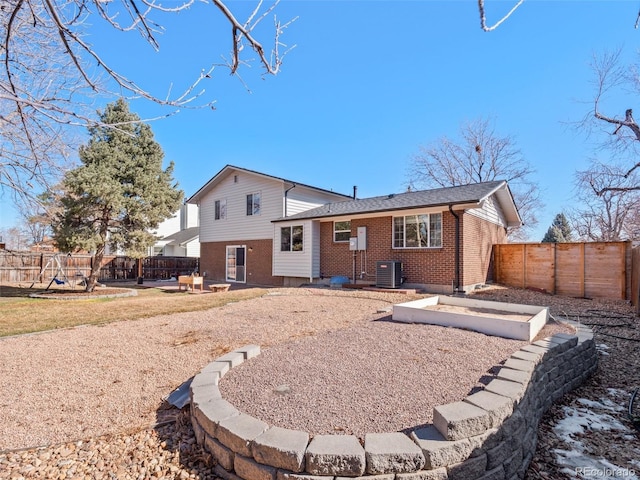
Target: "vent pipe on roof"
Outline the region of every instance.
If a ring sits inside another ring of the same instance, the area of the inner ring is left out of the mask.
[[[356,199],[357,197],[357,190],[358,188],[355,184],[353,187],[353,199]]]

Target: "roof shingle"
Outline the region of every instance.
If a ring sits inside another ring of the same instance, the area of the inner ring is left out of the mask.
[[[501,187],[506,186],[506,182],[502,180],[479,183],[460,186],[439,188],[435,189],[403,193],[360,199],[356,199],[331,203],[284,218],[274,220],[274,222],[302,219],[311,219],[392,211],[449,205],[454,205],[480,202],[488,197]]]

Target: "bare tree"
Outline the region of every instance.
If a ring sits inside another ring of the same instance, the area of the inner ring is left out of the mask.
[[[633,101],[633,92],[636,96],[640,91],[640,78],[637,65],[627,66],[621,65],[620,57],[621,51],[593,56],[592,67],[595,77],[595,92],[592,111],[588,115],[580,124],[591,135],[598,134],[600,148],[608,150],[614,154],[616,158],[625,160],[624,165],[620,165],[607,173],[612,183],[608,184],[595,181],[592,188],[598,196],[611,191],[640,191],[640,184],[635,173],[640,167],[640,127],[634,118],[632,108],[628,108],[623,112],[604,113],[604,109],[611,109],[607,104],[608,97],[613,93],[622,91],[627,94],[631,93],[629,103]]]
[[[201,83],[220,65],[236,76],[241,66],[250,62],[254,54],[266,75],[276,75],[279,71],[287,48],[281,41],[281,35],[289,23],[281,24],[274,15],[274,26],[270,36],[271,48],[265,48],[254,32],[257,26],[272,14],[279,0],[266,7],[260,0],[244,20],[238,18],[224,0],[211,0],[210,5],[224,17],[229,27],[229,60],[219,65],[213,62],[208,69],[194,73],[193,82],[176,95],[171,94],[171,84],[166,85],[169,93],[163,97],[152,93],[109,65],[100,53],[85,39],[93,24],[106,23],[118,31],[137,31],[153,49],[159,49],[158,35],[164,28],[155,18],[168,13],[177,13],[193,6],[195,0],[164,4],[156,0],[124,0],[117,2],[98,0],[1,0],[0,10],[0,188],[19,196],[38,194],[60,179],[62,173],[70,167],[68,159],[79,143],[74,137],[77,126],[88,128],[99,123],[95,115],[96,105],[87,99],[142,98],[170,108],[170,114],[181,107],[213,107],[214,100],[204,98]]]
[[[159,0],[122,0],[118,2],[107,0],[1,0],[0,10],[0,191],[9,191],[18,196],[28,196],[45,190],[60,179],[63,172],[71,167],[68,160],[80,142],[70,126],[90,127],[97,122],[93,114],[101,105],[100,96],[109,101],[120,97],[145,99],[174,109],[187,106],[213,106],[214,101],[204,98],[202,84],[218,66],[225,67],[234,75],[238,75],[240,67],[251,62],[251,54],[267,76],[277,74],[289,49],[281,40],[282,33],[293,20],[282,23],[273,15],[274,25],[268,36],[269,48],[259,36],[257,27],[272,16],[279,0],[267,5],[261,0],[256,0],[255,8],[242,16],[237,12],[240,7],[225,0],[213,0],[208,4],[224,18],[229,28],[229,54],[226,63],[211,62],[210,66],[194,74],[192,83],[175,95],[171,94],[171,82],[167,82],[168,95],[158,95],[147,90],[136,80],[113,68],[86,38],[93,26],[105,22],[118,31],[136,31],[155,51],[160,48],[159,35],[164,29],[159,19],[161,15],[178,13],[196,5],[196,0],[179,0],[175,3],[163,3]],[[477,5],[481,29],[487,32],[495,30],[523,4],[525,0],[518,0],[493,22],[487,22],[486,0],[479,0]]]
[[[445,136],[426,146],[421,146],[418,153],[413,156],[409,169],[409,177],[408,184],[413,188],[432,188],[445,187],[497,180],[507,180],[509,184],[525,226],[515,229],[510,229],[509,236],[513,239],[524,239],[532,228],[538,223],[536,212],[543,206],[538,189],[531,177],[534,171],[517,147],[514,138],[510,136],[499,136],[493,129],[492,122],[486,119],[478,119],[471,122],[463,124],[457,138],[451,139]]]
[[[602,241],[636,240],[640,238],[640,192],[631,187],[638,184],[638,178],[635,172],[626,175],[626,167],[622,167],[609,163],[604,163],[593,160],[588,170],[577,172],[575,177],[577,191],[576,200],[578,205],[569,215],[573,228],[583,240]]]

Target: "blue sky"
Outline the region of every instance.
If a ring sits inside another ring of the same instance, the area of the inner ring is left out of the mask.
[[[275,12],[281,20],[298,17],[281,39],[296,48],[288,54],[279,76],[262,79],[259,65],[240,71],[250,91],[220,67],[207,82],[204,98],[216,100],[216,111],[184,109],[178,114],[151,124],[157,140],[176,165],[174,175],[188,198],[227,163],[348,194],[356,184],[360,198],[404,191],[411,157],[419,148],[445,135],[455,137],[462,122],[480,118],[492,118],[498,135],[512,135],[525,158],[533,165],[546,207],[539,215],[540,225],[530,239],[539,241],[557,213],[572,205],[574,171],[585,168],[595,149],[588,139],[571,125],[588,113],[594,89],[590,61],[595,53],[622,48],[625,60],[635,62],[640,31],[633,28],[640,1],[527,1],[507,22],[491,33],[480,31],[476,1],[282,1]],[[229,51],[230,32],[212,6],[198,3],[187,12],[159,19],[166,28],[157,54],[135,35],[103,33],[90,38],[116,68],[159,95],[164,95],[171,84],[176,92]],[[496,21],[513,2],[487,0],[487,22]],[[158,107],[136,100],[130,107],[144,118],[163,112]],[[606,105],[612,114],[623,114],[635,98],[630,95]],[[246,10],[253,2],[229,2]]]

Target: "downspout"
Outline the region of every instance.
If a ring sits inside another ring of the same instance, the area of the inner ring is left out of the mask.
[[[460,288],[460,234],[459,236],[460,228],[460,219],[459,215],[455,213],[451,204],[450,203],[449,208],[450,213],[454,216],[455,220],[455,254],[454,258],[455,266],[455,278],[454,293],[459,292]]]
[[[285,190],[284,195],[284,217],[287,217],[287,202],[288,192],[297,186],[295,185],[297,184],[291,184],[293,185],[289,188]]]

